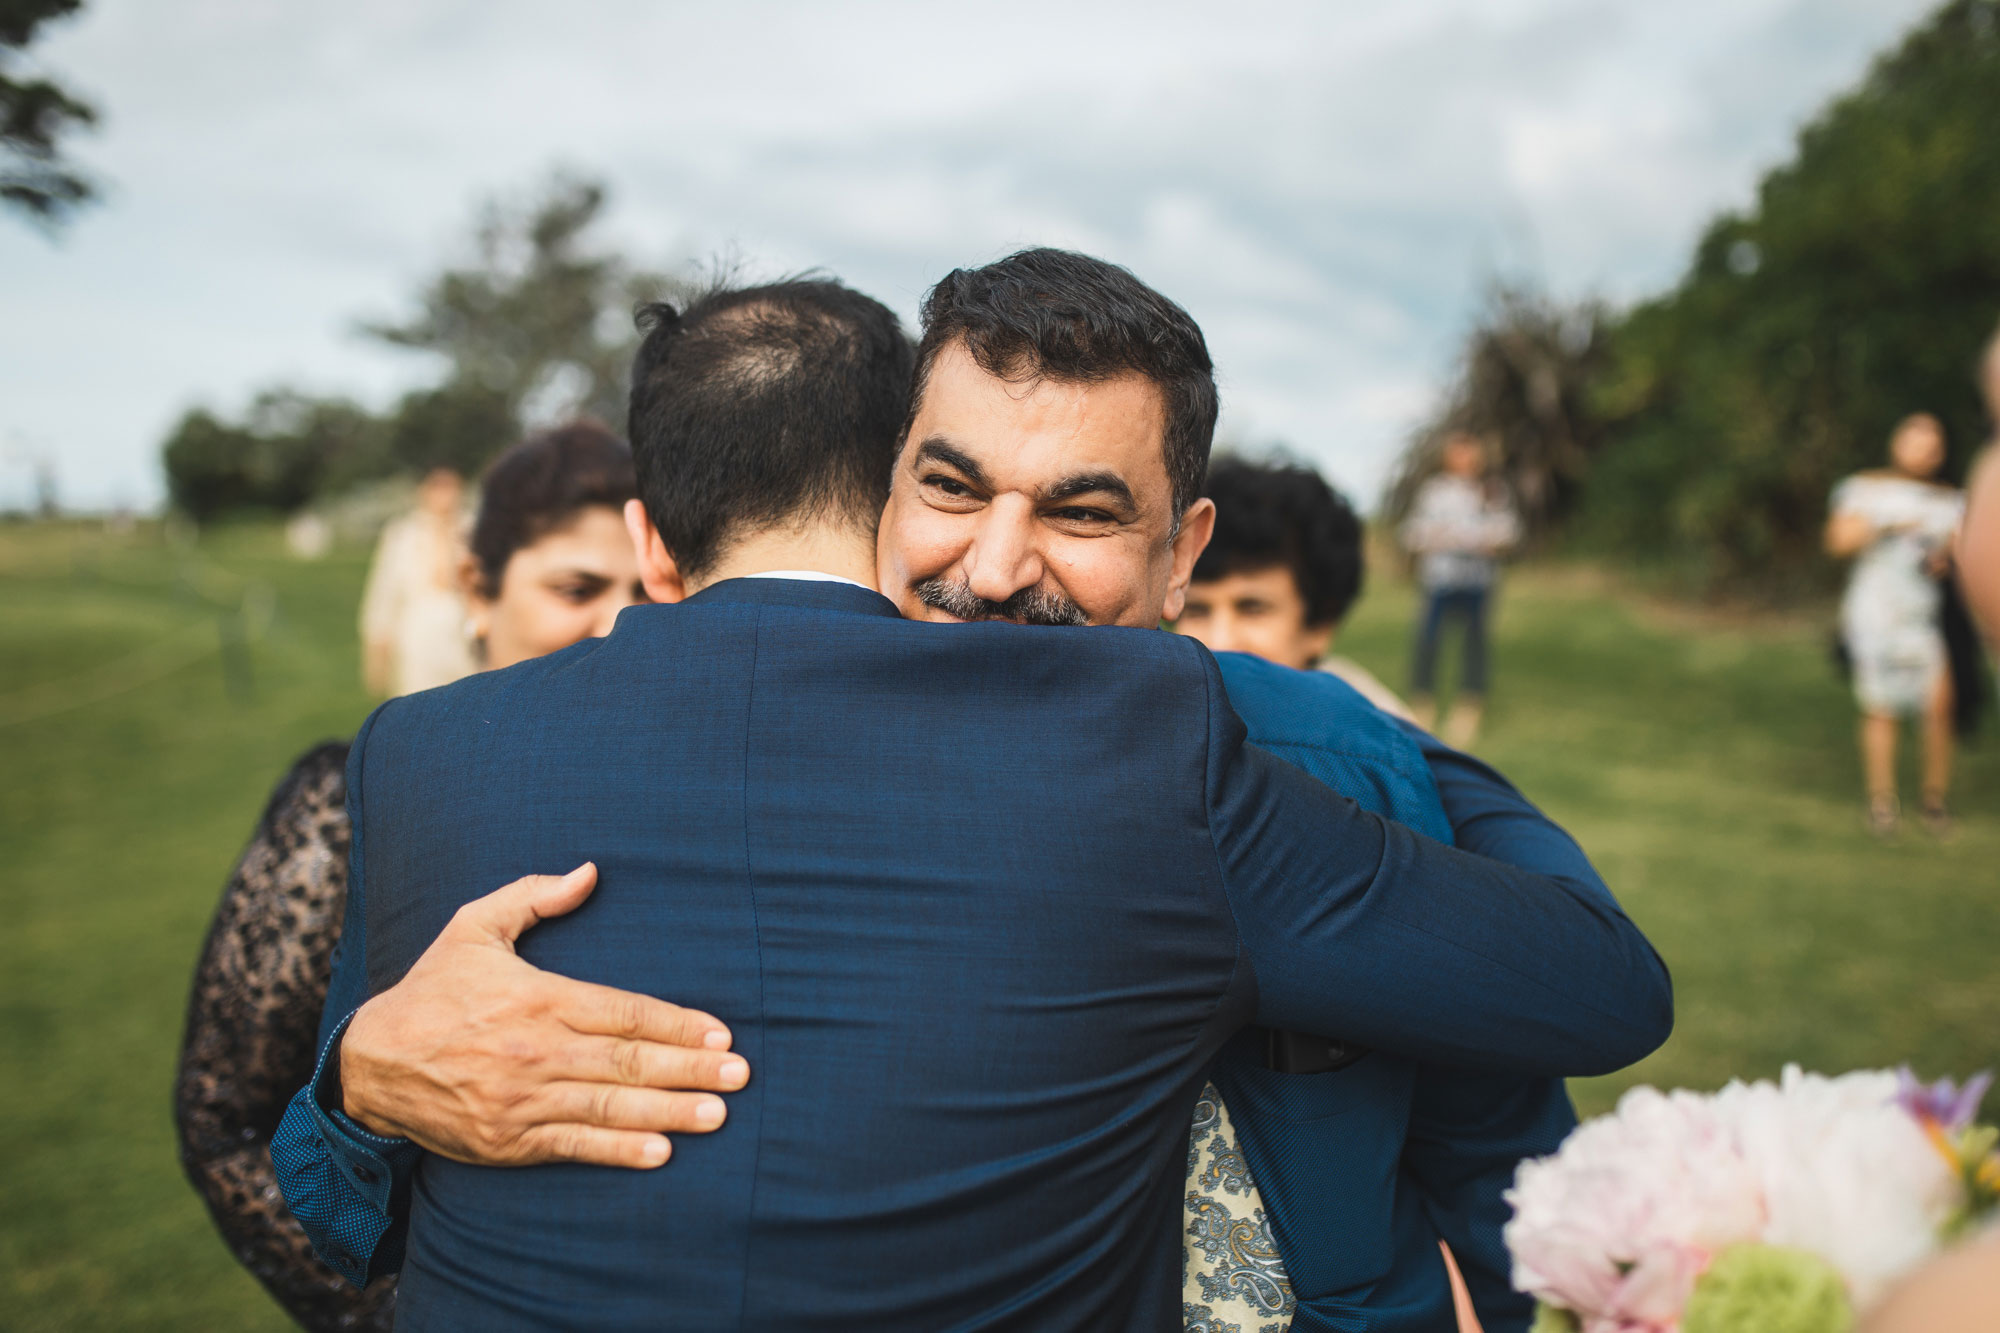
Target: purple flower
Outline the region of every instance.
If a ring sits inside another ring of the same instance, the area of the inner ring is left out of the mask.
[[[1958,1133],[1971,1125],[1985,1094],[1993,1082],[1993,1074],[1989,1071],[1972,1076],[1961,1088],[1947,1076],[1928,1086],[1920,1082],[1908,1066],[1898,1069],[1898,1088],[1896,1099],[1899,1105],[1921,1120],[1933,1123],[1948,1132]]]

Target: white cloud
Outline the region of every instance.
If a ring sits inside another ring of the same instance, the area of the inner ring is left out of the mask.
[[[1796,127],[1924,9],[1921,0],[1695,0],[1667,8],[1625,0],[1419,0],[1392,6],[1020,3],[980,10],[924,4],[674,6],[631,0],[559,8],[520,0],[353,0],[339,7],[273,6],[248,0],[103,0],[44,46],[44,61],[104,103],[107,129],[83,148],[114,188],[59,246],[0,222],[0,439],[57,451],[65,495],[81,504],[155,499],[159,436],[190,401],[236,406],[257,386],[283,379],[383,400],[429,367],[352,336],[355,316],[395,312],[419,276],[457,245],[479,194],[526,185],[557,161],[605,172],[617,191],[609,232],[650,259],[730,250],[763,272],[824,265],[911,315],[922,289],[945,270],[1029,243],[1071,244],[1129,264],[1201,319],[1219,359],[1231,429],[1290,441],[1368,498],[1447,363],[1487,274],[1527,268],[1563,291],[1633,296],[1672,280],[1707,217],[1747,202],[1758,172],[1783,156]],[[27,478],[0,470],[0,503],[20,497]]]

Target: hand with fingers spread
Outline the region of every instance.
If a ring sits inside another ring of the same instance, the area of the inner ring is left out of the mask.
[[[342,1111],[373,1133],[411,1139],[432,1152],[475,1165],[515,1165],[567,1161],[640,1168],[659,1167],[670,1155],[669,1133],[707,1133],[722,1125],[727,1110],[717,1093],[741,1089],[749,1079],[748,1062],[730,1051],[731,1032],[715,1017],[657,999],[548,973],[519,958],[514,942],[535,923],[576,909],[596,887],[596,867],[588,862],[565,876],[528,876],[462,907],[401,981],[359,1008],[339,1048]]]

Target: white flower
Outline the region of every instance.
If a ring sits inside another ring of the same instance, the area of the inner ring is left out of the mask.
[[[1829,1079],[1787,1066],[1779,1083],[1729,1084],[1714,1101],[1758,1179],[1768,1217],[1759,1239],[1771,1244],[1799,1248],[1822,1257],[1844,1276],[1857,1306],[1866,1306],[1884,1287],[1937,1249],[1939,1230],[1958,1201],[1960,1190],[1949,1165],[1930,1143],[1916,1120],[1895,1101],[1898,1084],[1893,1072],[1863,1071]]]

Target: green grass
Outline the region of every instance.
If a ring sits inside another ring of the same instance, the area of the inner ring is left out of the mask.
[[[1956,837],[1941,845],[1913,826],[1889,844],[1863,830],[1853,704],[1829,661],[1825,618],[1748,622],[1647,603],[1579,570],[1523,570],[1501,594],[1486,735],[1478,749],[1575,835],[1670,965],[1676,982],[1677,1030],[1660,1052],[1622,1074],[1572,1085],[1584,1113],[1605,1110],[1634,1082],[1713,1088],[1733,1077],[1773,1077],[1787,1061],[1826,1071],[1912,1062],[1921,1072],[1963,1074],[2000,1063],[2000,917],[1993,910],[2000,869],[2000,747],[1990,737],[1963,752],[1955,799],[1962,815]],[[1341,645],[1390,680],[1403,678],[1414,597],[1384,579],[1368,594]],[[1904,753],[1904,793],[1914,809],[1914,753]]]
[[[272,782],[311,741],[350,733],[365,714],[352,627],[363,562],[352,550],[315,565],[287,560],[270,528],[224,530],[183,551],[152,527],[121,538],[84,526],[0,526],[0,855],[6,904],[0,958],[0,1325],[28,1329],[280,1328],[284,1323],[226,1253],[176,1166],[169,1088],[191,965],[221,883]],[[1850,706],[1811,624],[1722,624],[1624,599],[1574,571],[1524,571],[1512,581],[1501,614],[1486,753],[1579,836],[1676,972],[1681,1024],[1667,1048],[1631,1072],[1576,1088],[1585,1109],[1600,1109],[1634,1080],[1712,1087],[1734,1075],[1772,1075],[1786,1059],[1829,1070],[1911,1060],[1926,1072],[1964,1072],[2000,1062],[1997,886],[2000,882],[2000,746],[1971,753],[1960,789],[1961,836],[1943,847],[1916,833],[1882,846],[1861,832]],[[1378,579],[1341,645],[1392,682],[1403,675],[1411,596]],[[237,604],[251,583],[275,590],[275,618],[251,650],[251,694],[232,696],[214,642],[217,605]],[[26,720],[20,715],[86,697],[96,702]]]
[[[362,564],[358,554],[308,566],[285,560],[268,529],[220,533],[196,553],[173,550],[155,527],[118,540],[81,527],[0,527],[0,720],[16,715],[19,699],[42,707],[93,694],[131,654],[156,667],[218,643],[215,602],[239,603],[245,578],[277,586],[275,617],[252,651],[251,696],[232,701],[216,651],[94,704],[0,727],[0,856],[6,896],[0,955],[0,1310],[0,1324],[18,1328],[280,1328],[290,1326],[226,1253],[178,1168],[171,1126],[171,1081],[193,960],[223,881],[275,778],[314,739],[349,735],[365,715],[352,623]]]

